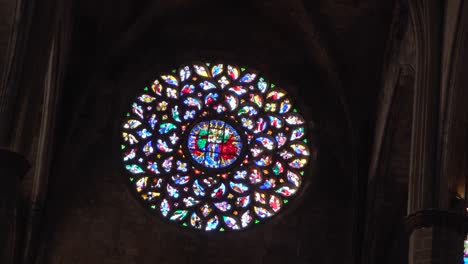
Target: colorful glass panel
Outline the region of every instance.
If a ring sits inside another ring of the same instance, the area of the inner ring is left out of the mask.
[[[464,264],[468,264],[468,234],[466,238],[464,241],[464,252],[463,256]]]
[[[155,213],[173,223],[196,230],[214,232],[232,231],[246,229],[267,221],[284,210],[288,203],[302,188],[313,151],[309,147],[306,121],[294,104],[286,89],[274,86],[259,73],[240,66],[218,63],[198,63],[191,65],[184,65],[165,74],[160,75],[145,89],[135,96],[122,123],[121,130],[122,171],[142,204]]]
[[[204,121],[196,124],[189,133],[188,148],[192,157],[196,162],[209,168],[223,168],[229,166],[235,162],[241,153],[243,144],[240,135],[232,126],[221,120],[213,120],[209,121]]]

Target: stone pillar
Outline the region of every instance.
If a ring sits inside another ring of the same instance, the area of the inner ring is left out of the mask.
[[[416,68],[416,80],[414,89],[412,139],[410,159],[407,228],[410,236],[409,241],[409,264],[462,264],[464,215],[448,207],[449,191],[446,174],[441,172],[442,163],[440,155],[446,147],[442,136],[445,126],[444,119],[446,112],[443,104],[445,91],[441,85],[443,68],[442,67],[444,32],[448,30],[444,26],[444,13],[448,5],[446,1],[436,0],[410,0],[409,3],[413,29],[415,37],[417,55]]]
[[[0,263],[6,264],[10,264],[14,263],[15,255],[17,251],[17,246],[20,239],[17,233],[17,225],[18,199],[19,185],[20,181],[26,172],[29,170],[30,166],[27,160],[22,156],[9,150],[0,148],[0,176],[1,180],[0,189]]]
[[[422,210],[408,216],[406,220],[406,227],[410,234],[409,247],[409,264],[463,264],[463,254],[464,228],[466,220],[464,215],[456,212],[449,212],[445,210]]]

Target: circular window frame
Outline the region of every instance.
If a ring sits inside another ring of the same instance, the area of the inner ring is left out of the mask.
[[[151,216],[158,215],[158,222],[170,223],[169,226],[172,226],[178,230],[185,230],[189,233],[213,234],[234,233],[244,233],[248,231],[261,230],[267,226],[271,226],[282,220],[299,206],[310,184],[312,175],[314,177],[317,170],[317,150],[313,135],[316,128],[310,120],[310,113],[306,112],[304,102],[300,100],[294,92],[294,86],[290,85],[284,85],[280,82],[275,81],[282,90],[286,91],[292,104],[298,111],[305,121],[303,125],[305,132],[304,139],[308,140],[306,144],[310,150],[310,154],[308,164],[301,169],[304,173],[301,184],[293,195],[289,199],[290,203],[278,212],[256,224],[251,223],[245,228],[238,230],[226,230],[226,232],[199,230],[190,227],[186,228],[182,227],[179,223],[169,220],[169,217],[163,216],[159,210],[153,210],[148,207],[147,202],[142,200],[132,184],[124,177],[119,178],[123,180],[126,187],[130,187],[132,195],[137,201]],[[141,88],[136,88],[131,90],[133,97],[124,99],[126,107],[122,107],[122,113],[118,123],[117,134],[118,142],[121,142],[121,128],[126,118],[124,113],[128,111],[128,106],[135,101],[135,95],[139,95],[143,92]],[[190,127],[204,119],[220,119],[224,121],[227,119],[227,123],[238,129],[239,124],[230,119],[228,119],[225,116],[221,115],[217,117],[213,116],[196,119],[190,125]],[[136,79],[142,80],[146,79],[146,85],[151,84],[154,79],[169,72],[158,71],[159,73],[148,78],[141,77]],[[121,160],[121,154],[119,150],[118,160],[121,168],[118,173],[129,174]],[[233,61],[231,60],[205,60],[208,61],[215,61],[210,64],[220,64],[228,65],[225,61]],[[267,74],[262,72],[261,76],[271,84],[272,80]],[[198,61],[193,61],[189,64],[178,64],[181,65],[207,65]],[[243,151],[241,155],[244,155],[247,151],[248,145],[243,141]],[[253,70],[249,67],[244,67],[253,73],[259,73],[259,71]],[[229,65],[239,66],[244,64],[237,64],[233,63]],[[188,127],[185,131],[188,134],[191,128]],[[241,156],[232,167],[240,160],[242,160]],[[180,67],[171,67],[174,69],[180,69]],[[141,75],[149,75],[149,71],[147,73]],[[218,220],[222,223],[222,218]],[[271,89],[269,84],[268,89]],[[253,194],[248,195],[253,196]]]

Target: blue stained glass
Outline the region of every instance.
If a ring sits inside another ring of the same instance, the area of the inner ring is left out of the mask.
[[[188,183],[190,179],[190,176],[185,176],[176,175],[172,176],[173,181],[177,184],[179,185],[183,185]]]
[[[193,189],[194,193],[198,196],[204,196],[205,194],[204,188],[199,184],[198,180],[195,180],[193,185]]]
[[[219,203],[214,203],[217,208],[222,211],[225,212],[231,209],[231,205],[228,202],[224,201]]]
[[[287,175],[288,181],[292,183],[297,187],[299,187],[301,182],[300,176],[297,174],[291,171],[288,171]]]
[[[225,98],[226,103],[229,105],[230,110],[235,110],[237,108],[238,104],[238,102],[235,96],[231,95],[227,95]]]
[[[216,86],[212,83],[207,81],[203,81],[205,82],[200,83],[200,87],[204,90],[207,90],[216,89]]]
[[[257,141],[262,144],[262,146],[268,149],[269,150],[273,150],[275,146],[273,140],[268,137],[260,137],[256,138],[256,140]]]
[[[188,79],[189,77],[190,79],[191,71],[190,73],[190,68],[187,66],[185,66],[182,70],[181,68],[179,75],[180,73],[180,78],[182,82]]]
[[[301,139],[304,135],[305,133],[305,129],[303,127],[299,127],[297,128],[296,128],[292,130],[290,140],[292,141],[297,139]]]
[[[245,179],[247,176],[247,171],[241,170],[243,171],[239,171],[235,172],[234,178],[237,179]]]
[[[138,105],[137,103],[133,103],[132,108],[132,112],[136,114],[142,119],[143,119],[143,110],[142,106]]]
[[[156,114],[152,114],[148,121],[148,122],[152,129],[154,129],[156,124],[157,124]]]
[[[184,198],[183,201],[185,203],[186,207],[191,207],[199,203],[201,201],[196,200],[192,197],[186,197],[188,198]]]
[[[223,216],[223,219],[227,226],[230,228],[236,230],[234,229],[239,229],[239,227],[236,220],[234,218],[226,216]]]
[[[241,78],[240,82],[246,83],[250,83],[251,82],[255,79],[256,75],[257,74],[252,74],[248,73],[246,74]]]
[[[265,167],[271,164],[272,161],[271,156],[263,156],[259,159],[254,161],[255,164],[261,167]]]
[[[221,73],[222,73],[223,69],[223,64],[219,64],[214,66],[213,67],[212,72],[212,76],[215,77]]]
[[[173,157],[168,157],[170,158],[165,159],[162,164],[162,166],[166,172],[170,172],[170,171],[172,168],[173,161]]]
[[[187,172],[187,163],[179,161],[176,162],[177,166],[177,170],[183,172]]]
[[[170,196],[176,198],[180,197],[179,196],[179,192],[177,188],[173,187],[168,184],[167,187],[167,191],[169,195]]]
[[[128,120],[124,126],[124,128],[129,129],[133,129],[141,125],[141,122],[137,120],[131,119],[132,120]]]
[[[280,105],[280,108],[279,113],[282,114],[288,112],[291,108],[292,106],[289,100],[287,100],[283,101]]]
[[[151,155],[154,151],[152,146],[152,142],[151,140],[147,142],[143,148],[143,151],[146,156],[147,156]]]
[[[151,172],[153,172],[155,174],[160,174],[160,171],[158,170],[158,166],[156,162],[148,161],[148,165],[147,169]]]
[[[254,209],[255,213],[260,217],[262,218],[266,218],[271,216],[271,214],[267,209],[260,207],[255,206]]]
[[[170,206],[167,200],[165,199],[161,202],[160,209],[161,213],[165,216],[167,216],[170,210]]]
[[[178,85],[178,81],[177,80],[174,76],[170,75],[162,75],[161,78],[167,83],[171,85],[177,86]]]
[[[200,110],[202,107],[202,106],[201,102],[197,99],[190,97],[188,97],[188,98],[184,100],[184,104],[186,104],[188,106],[196,107]]]
[[[184,115],[184,119],[187,120],[193,119],[195,115],[195,111],[193,110],[187,110],[185,114]]]
[[[218,217],[216,216],[215,216],[209,220],[208,221],[206,226],[206,230],[209,231],[216,229],[219,223]]]
[[[198,229],[201,229],[202,227],[202,222],[200,217],[195,213],[193,213],[191,217],[190,222],[192,226]]]
[[[231,189],[238,193],[243,193],[247,191],[248,191],[249,187],[241,183],[238,183],[230,182],[230,185]]]
[[[179,138],[176,133],[172,133],[174,134],[170,136],[169,139],[172,145],[175,145],[179,139]]]
[[[264,190],[266,189],[270,189],[275,187],[275,181],[276,183],[275,179],[271,178],[271,179],[266,180],[263,185],[260,186],[260,189]]]
[[[259,83],[258,81],[257,85],[259,89],[262,93],[265,93],[266,89],[267,91],[268,85],[264,80],[263,78],[260,78]]]
[[[151,136],[152,135],[146,128],[144,129],[143,129],[137,132],[137,133],[141,138],[146,139],[146,138]]]
[[[254,107],[250,106],[243,106],[243,107],[239,109],[238,114],[239,115],[246,115],[250,116],[257,115],[258,113],[258,112]]]
[[[174,150],[170,148],[169,148],[168,144],[164,141],[160,139],[158,139],[156,144],[158,149],[163,152],[171,152]]]

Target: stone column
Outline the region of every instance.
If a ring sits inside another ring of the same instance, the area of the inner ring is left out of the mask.
[[[432,263],[445,264],[463,264],[462,256],[463,248],[465,219],[463,215],[457,212],[450,212],[446,210],[439,210],[431,209],[429,210],[420,210],[408,216],[406,220],[406,225],[410,234],[409,251],[409,263],[420,264]]]
[[[17,228],[18,196],[20,181],[26,172],[29,170],[30,166],[27,160],[22,156],[16,153],[6,149],[0,148],[0,177],[1,181],[0,188],[0,263],[7,264],[14,263],[15,255],[17,251],[17,247],[20,240],[17,234]]]
[[[447,91],[441,85],[444,34],[447,30],[443,20],[446,9],[453,1],[429,0],[409,0],[412,23],[415,34],[417,56],[416,69],[416,81],[414,89],[412,139],[410,162],[407,227],[410,235],[409,242],[409,264],[461,264],[463,248],[463,227],[464,217],[462,213],[449,209],[448,196],[449,191],[446,174],[442,172],[441,152],[444,153],[445,145],[441,131],[444,131],[446,112],[444,106],[444,95]]]

